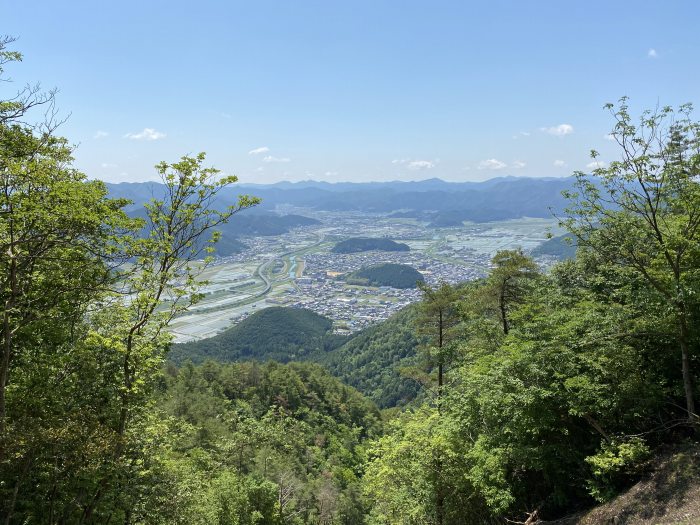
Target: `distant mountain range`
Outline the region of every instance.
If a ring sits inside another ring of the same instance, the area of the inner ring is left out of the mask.
[[[233,186],[222,191],[219,198],[222,207],[236,202],[238,194],[251,194],[262,198],[262,203],[256,210],[273,210],[282,205],[289,205],[327,211],[360,211],[370,213],[386,213],[399,212],[405,216],[427,221],[437,226],[453,226],[465,221],[483,222],[524,217],[550,217],[552,212],[561,212],[567,203],[560,192],[573,188],[574,178],[533,178],[501,177],[482,182],[448,182],[438,179],[431,179],[415,182],[330,183],[317,181],[283,182],[268,185],[244,184]],[[109,192],[114,196],[130,198],[138,208],[153,195],[159,195],[158,182],[108,184]]]

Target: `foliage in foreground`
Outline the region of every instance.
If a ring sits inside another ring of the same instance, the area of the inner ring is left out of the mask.
[[[612,497],[639,475],[645,461],[659,446],[697,437],[700,421],[695,409],[700,361],[700,182],[700,125],[689,120],[690,107],[682,106],[676,119],[669,108],[643,115],[638,127],[632,124],[624,98],[615,116],[614,135],[622,149],[622,160],[595,171],[593,180],[579,173],[577,191],[569,193],[572,206],[563,222],[579,244],[575,259],[561,262],[547,275],[536,273],[533,263],[516,250],[497,253],[489,277],[466,291],[458,301],[461,315],[460,333],[449,354],[453,365],[423,404],[402,414],[371,450],[365,478],[365,491],[376,503],[371,512],[371,523],[479,524],[494,520],[552,518]]]

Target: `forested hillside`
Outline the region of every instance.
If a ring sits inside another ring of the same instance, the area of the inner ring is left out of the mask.
[[[332,320],[305,309],[278,307],[269,307],[256,312],[238,324],[213,337],[193,342],[174,345],[168,355],[169,359],[177,363],[189,360],[198,363],[208,359],[215,359],[222,362],[229,362],[253,359],[261,361],[274,360],[282,362],[308,360],[318,360],[320,355],[342,344],[346,338],[331,333]]]
[[[362,523],[367,507],[361,492],[360,479],[367,441],[381,433],[380,415],[376,407],[351,388],[342,384],[317,365],[305,364],[220,364],[210,361],[198,367],[167,368],[156,394],[156,411],[162,419],[160,439],[168,446],[157,450],[159,454],[149,459],[149,483],[153,483],[160,508],[145,509],[149,522],[193,524],[228,523],[245,524]]]
[[[241,215],[236,222],[223,222],[217,225],[217,231],[221,234],[213,249],[212,253],[223,257],[242,252],[247,248],[246,244],[239,239],[243,237],[268,236],[280,235],[298,227],[320,224],[318,220],[300,215],[290,214],[285,215],[269,212],[259,212],[255,213],[251,212],[247,215]],[[145,207],[153,196],[167,191],[163,186],[156,183],[143,183],[133,184],[106,184],[109,196],[115,199],[129,199],[124,206],[124,211],[131,217],[144,220],[148,224],[148,215]],[[220,206],[225,207],[227,203],[222,202]]]
[[[308,310],[278,307],[270,307],[255,313],[237,325],[214,337],[193,342],[173,345],[167,359],[178,364],[188,361],[200,363],[208,359],[224,362],[255,360],[262,362],[274,360],[284,363],[290,361],[309,361],[323,365],[335,376],[361,392],[383,408],[404,404],[414,399],[419,389],[418,382],[401,374],[401,368],[415,364],[420,337],[414,332],[415,307],[408,307],[378,325],[372,326],[350,336],[341,336],[330,333],[333,321]]]
[[[409,306],[378,325],[372,326],[361,331],[340,347],[322,356],[319,361],[334,375],[363,393],[383,408],[403,405],[414,399],[420,390],[420,386],[416,381],[402,373],[402,369],[416,363],[421,336],[416,333],[414,323],[416,316],[416,307]]]
[[[531,255],[535,257],[542,255],[550,255],[560,259],[565,259],[574,258],[576,253],[576,240],[569,234],[564,234],[564,235],[553,237],[547,240],[532,250]]]

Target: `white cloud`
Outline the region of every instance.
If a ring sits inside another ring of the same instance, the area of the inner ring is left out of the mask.
[[[392,160],[392,164],[405,165],[409,170],[416,171],[431,169],[435,167],[439,161],[439,159],[435,159],[434,161],[422,160],[417,159],[413,160],[409,158],[405,158],[403,159],[396,159]]]
[[[117,168],[118,166],[117,164],[111,163],[102,163],[101,166],[102,168],[109,169]]]
[[[658,54],[656,50],[652,48],[650,48],[647,54],[648,57],[651,58],[658,58]]]
[[[615,141],[616,139],[615,135],[613,134],[606,134],[605,136],[604,134],[604,139],[610,141]]]
[[[522,131],[517,134],[518,135],[513,135],[513,139],[517,139],[516,140],[521,137],[528,137],[532,134],[529,132]]]
[[[423,160],[416,160],[410,161],[407,165],[408,169],[415,171],[431,169],[435,167],[436,163],[431,161]]]
[[[515,169],[521,169],[525,167],[526,167],[526,163],[522,161],[517,160],[512,163],[512,167]]]
[[[490,159],[487,159],[480,162],[477,168],[480,170],[488,169],[489,170],[500,170],[506,168],[507,164],[494,158]]]
[[[607,165],[605,162],[601,161],[595,161],[588,163],[585,168],[592,170],[601,168],[605,168]]]
[[[269,152],[270,150],[268,147],[264,146],[250,150],[248,153],[250,155],[256,155]]]
[[[573,126],[569,124],[561,124],[556,126],[550,127],[546,127],[540,128],[542,131],[552,135],[558,136],[562,136],[572,134],[574,130]]]
[[[100,130],[98,130],[94,135],[93,139],[99,139],[107,137],[109,134],[110,133]]]
[[[333,177],[338,175],[338,172],[334,171],[326,171],[324,175],[327,177]]]
[[[152,128],[144,128],[141,132],[137,133],[128,133],[123,136],[133,140],[141,140],[152,141],[161,139],[166,137],[166,134],[158,131]]]
[[[271,163],[286,163],[290,162],[291,158],[284,157],[280,158],[269,155],[261,159],[264,161],[262,162]]]
[[[566,167],[567,165],[567,163],[565,161],[561,160],[555,160],[553,163],[554,166],[559,168]]]

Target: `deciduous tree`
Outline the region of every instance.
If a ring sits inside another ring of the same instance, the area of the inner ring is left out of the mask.
[[[567,194],[571,202],[567,217],[561,222],[577,237],[578,245],[594,252],[609,263],[631,269],[641,275],[666,306],[676,325],[676,336],[680,357],[680,367],[688,421],[697,427],[700,422],[695,404],[690,327],[698,321],[691,314],[700,286],[698,263],[700,255],[700,124],[691,118],[692,106],[684,105],[675,110],[669,107],[643,112],[638,123],[633,122],[626,98],[622,98],[618,106],[606,105],[616,121],[611,135],[619,146],[620,158],[605,166],[602,162],[591,176],[577,171],[577,190]],[[592,156],[599,157],[594,150]]]

